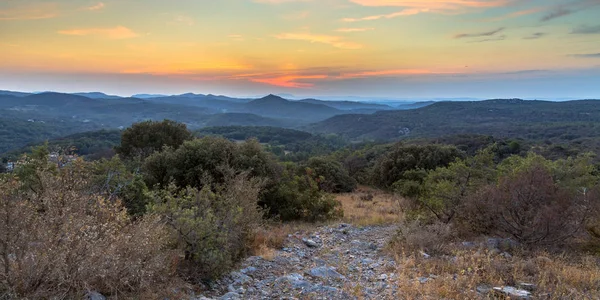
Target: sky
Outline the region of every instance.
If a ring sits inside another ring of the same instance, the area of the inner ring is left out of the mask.
[[[473,97],[478,98],[600,98],[600,0],[168,0],[48,0],[1,0],[0,5],[0,90],[80,92],[98,91],[125,96],[138,93],[178,94],[187,92],[247,96],[283,93],[299,96],[417,98]]]

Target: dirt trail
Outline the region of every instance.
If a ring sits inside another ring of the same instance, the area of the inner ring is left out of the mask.
[[[269,260],[258,257],[249,257],[242,264],[241,269],[234,271],[212,285],[212,291],[197,299],[360,299],[397,299],[394,284],[396,265],[393,259],[382,251],[397,229],[396,225],[357,227],[347,224],[338,224],[318,228],[312,235],[298,233],[288,236],[284,248],[275,252],[273,258]]]

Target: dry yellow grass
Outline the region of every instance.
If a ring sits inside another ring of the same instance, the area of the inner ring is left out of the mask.
[[[396,223],[401,220],[400,198],[399,197],[366,187],[360,187],[356,192],[336,195],[336,198],[342,205],[344,213],[343,221],[349,223],[360,226],[377,225]]]
[[[533,295],[541,299],[600,299],[600,268],[597,257],[583,256],[576,258],[567,258],[545,253],[510,257],[506,258],[496,253],[483,250],[460,250],[456,249],[450,257],[435,257],[426,259],[418,254],[397,254],[398,265],[396,286],[402,299],[477,299],[486,298],[476,292],[476,288],[483,285],[499,287],[504,286],[517,286],[522,283],[530,283],[536,286]],[[418,278],[430,278],[427,282],[421,283]]]

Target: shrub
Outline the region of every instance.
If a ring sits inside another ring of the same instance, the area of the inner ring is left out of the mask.
[[[391,247],[397,252],[407,252],[423,251],[429,254],[437,254],[445,252],[447,243],[453,239],[453,231],[451,225],[439,222],[429,223],[425,223],[420,220],[406,221],[400,225],[397,233],[392,240]]]
[[[121,145],[115,148],[117,153],[125,158],[132,158],[139,157],[143,159],[166,146],[174,148],[177,148],[187,140],[191,140],[193,136],[184,124],[168,120],[161,121],[163,122],[151,121],[147,121],[134,124],[123,132],[121,136]]]
[[[574,236],[579,230],[583,229],[583,225],[586,219],[587,211],[584,195],[573,192],[555,183],[549,170],[541,164],[535,164],[511,176],[502,177],[498,185],[488,189],[479,195],[479,199],[475,198],[476,203],[487,208],[488,212],[484,214],[491,222],[494,233],[513,238],[519,242],[528,245],[557,245]]]
[[[483,186],[494,182],[495,178],[495,166],[493,160],[493,153],[487,149],[479,152],[476,156],[454,162],[447,167],[441,167],[429,172],[424,180],[417,199],[419,203],[429,211],[436,219],[445,223],[449,223],[453,221],[461,209],[466,198]]]
[[[348,175],[348,173],[339,162],[325,158],[310,158],[306,166],[315,172],[316,177],[321,177],[319,181],[319,187],[326,192],[335,193],[340,193],[351,192],[356,188],[357,184],[356,180]]]
[[[142,175],[129,171],[123,162],[117,155],[109,160],[104,159],[91,163],[90,168],[93,175],[90,182],[90,190],[104,196],[109,200],[120,199],[130,215],[137,216],[143,215],[146,211],[146,206],[150,200],[149,191],[143,179]]]
[[[231,171],[237,174],[246,172],[252,177],[267,179],[275,177],[277,167],[270,154],[263,150],[261,146],[255,139],[239,144],[218,137],[205,137],[186,142],[178,149],[168,148],[147,158],[143,167],[146,183],[151,186],[167,187],[172,181],[177,187],[184,188],[188,186],[201,190],[206,182],[210,182],[218,184],[223,184],[228,176],[227,172]]]
[[[0,182],[0,293],[9,298],[80,298],[90,289],[107,295],[118,294],[134,294],[143,290],[152,290],[157,284],[167,281],[172,273],[169,264],[170,251],[166,247],[168,239],[165,228],[160,221],[151,215],[132,222],[118,200],[110,201],[87,190],[90,175],[81,161],[77,161],[54,172],[36,169],[30,175],[36,178],[35,192],[21,188],[30,183],[29,178],[9,178]]]
[[[371,180],[374,185],[384,188],[391,188],[394,183],[400,180],[404,179],[404,172],[417,169],[432,170],[439,167],[447,166],[458,158],[465,156],[455,147],[439,145],[406,145],[399,143],[392,148],[388,153],[378,159],[374,167]]]
[[[154,203],[152,207],[152,211],[162,216],[176,238],[179,246],[185,253],[185,260],[180,269],[181,274],[189,280],[202,279],[213,279],[232,267],[237,260],[245,254],[254,229],[258,226],[262,219],[262,214],[257,204],[261,183],[255,179],[249,179],[246,174],[227,178],[224,184],[214,185],[212,190],[208,184],[200,190],[193,188],[178,190],[173,185],[167,190],[162,190],[154,193]]]
[[[296,171],[294,165],[289,165],[287,170],[284,171],[278,181],[271,190],[266,192],[261,203],[264,207],[268,208],[269,215],[278,217],[283,221],[297,220],[314,221],[320,221],[339,218],[343,216],[341,205],[332,195],[326,193],[320,189],[314,175],[310,169],[305,169],[304,174],[296,175]]]

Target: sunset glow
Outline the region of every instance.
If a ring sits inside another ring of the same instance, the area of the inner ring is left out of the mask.
[[[202,0],[104,0],[100,1],[74,0],[7,0],[0,3],[0,89],[32,91],[53,90],[72,92],[98,90],[123,95],[138,93],[178,93],[189,92],[237,95],[261,95],[271,93],[286,93],[309,96],[336,96],[351,95],[404,98],[412,97],[597,97],[600,93],[600,1],[596,0],[241,0],[206,1]]]

